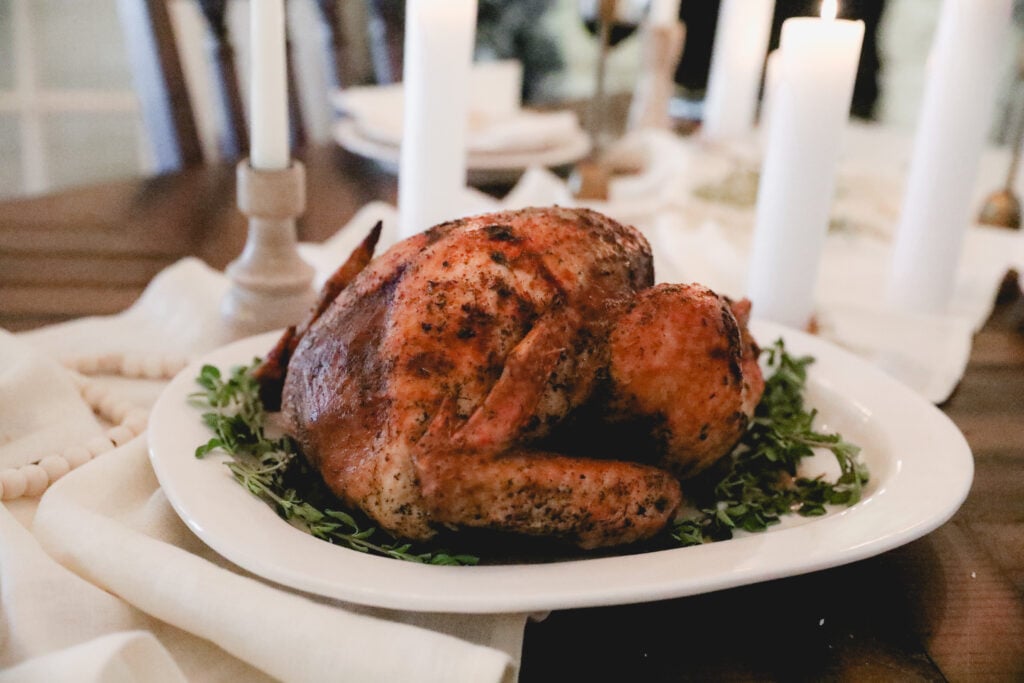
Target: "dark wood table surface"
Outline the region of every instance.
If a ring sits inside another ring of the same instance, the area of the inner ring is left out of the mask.
[[[991,319],[976,337],[967,373],[953,397],[942,408],[965,433],[976,458],[976,478],[966,503],[950,522],[920,540],[870,559],[824,571],[695,597],[629,606],[560,611],[526,629],[521,681],[837,680],[1024,681],[1024,326],[1024,300],[1014,281],[1005,287]],[[221,268],[238,253],[244,241],[244,224],[234,205],[234,172],[230,166],[210,166],[162,177],[113,182],[42,197],[0,202],[0,326],[14,332],[86,315],[116,313],[132,303],[157,271],[188,254]],[[361,205],[372,199],[395,200],[395,179],[338,149],[324,148],[307,152],[309,210],[300,223],[300,238],[316,242],[334,233]]]

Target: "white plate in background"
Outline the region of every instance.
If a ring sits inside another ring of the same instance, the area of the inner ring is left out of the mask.
[[[513,184],[526,169],[535,166],[554,169],[571,165],[587,156],[591,148],[589,136],[580,129],[575,135],[566,138],[561,144],[543,150],[497,152],[493,153],[471,152],[467,158],[468,182],[473,185]],[[363,135],[354,119],[341,119],[334,125],[334,137],[337,143],[346,150],[375,162],[390,172],[397,173],[400,159],[400,150],[398,146],[382,142]]]

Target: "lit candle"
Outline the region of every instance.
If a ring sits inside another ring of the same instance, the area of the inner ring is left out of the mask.
[[[971,220],[973,191],[979,162],[992,116],[1003,49],[1011,21],[1011,0],[947,0],[943,3],[933,46],[900,221],[897,229],[888,292],[889,303],[896,308],[934,313],[942,313],[951,297],[963,238]]]
[[[254,168],[262,170],[279,170],[289,167],[290,160],[285,31],[285,13],[283,0],[252,0],[250,10],[251,96],[250,103],[251,137],[250,162]]]
[[[800,17],[788,19],[782,26],[779,62],[779,83],[773,93],[765,157],[759,186],[748,288],[755,316],[802,328],[810,322],[818,267],[828,225],[842,134],[846,128],[864,31],[863,21],[836,20],[836,3],[825,1],[822,18]]]
[[[758,94],[774,12],[775,0],[724,0],[720,7],[709,72],[707,93],[703,106],[702,135],[710,139],[722,139],[745,135],[753,128],[756,112]]]
[[[468,86],[474,41],[477,7],[477,0],[408,0],[406,6],[403,86],[405,97],[399,180],[400,233],[402,237],[408,237],[444,220],[455,217],[459,209],[458,200],[466,181],[466,154]]]

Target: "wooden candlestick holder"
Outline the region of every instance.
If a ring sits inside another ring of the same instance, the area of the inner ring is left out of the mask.
[[[232,284],[221,304],[221,314],[234,336],[241,337],[298,324],[312,306],[316,296],[312,284],[315,270],[300,257],[297,248],[296,218],[305,210],[305,173],[303,164],[293,160],[288,168],[281,170],[255,170],[246,158],[237,165],[237,202],[240,211],[248,217],[248,237],[241,255],[227,266],[226,272]]]

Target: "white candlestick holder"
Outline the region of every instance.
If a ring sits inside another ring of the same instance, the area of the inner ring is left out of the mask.
[[[235,337],[241,337],[298,324],[311,308],[317,296],[313,288],[314,268],[302,259],[297,250],[296,218],[304,212],[306,206],[304,165],[294,159],[288,168],[277,170],[255,169],[246,158],[237,165],[237,202],[240,211],[248,217],[248,236],[242,254],[225,269],[232,284],[221,304],[222,317]]]

